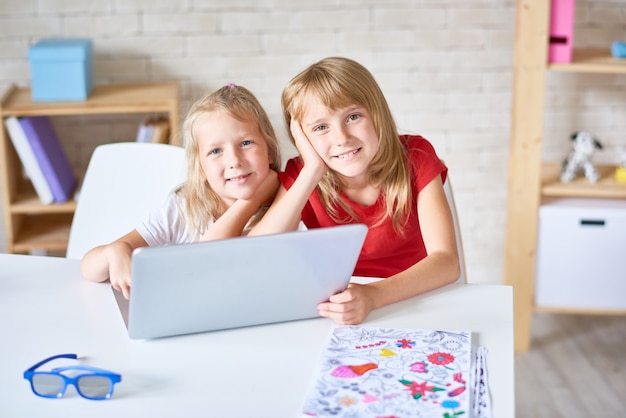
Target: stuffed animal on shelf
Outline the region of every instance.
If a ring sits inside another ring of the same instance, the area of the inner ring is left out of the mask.
[[[566,183],[572,181],[579,171],[583,171],[585,176],[591,183],[595,183],[599,179],[599,175],[591,161],[591,158],[597,149],[602,149],[602,144],[588,132],[584,131],[573,133],[571,137],[573,144],[573,149],[563,163],[560,178],[562,182]]]

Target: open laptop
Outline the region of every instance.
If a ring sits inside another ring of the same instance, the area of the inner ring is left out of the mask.
[[[349,282],[367,232],[367,226],[358,224],[262,236],[241,237],[209,242],[159,247],[144,247],[136,249],[132,256],[132,274],[130,302],[114,290],[120,310],[128,329],[129,337],[135,339],[155,338],[318,317],[316,305],[345,288]]]

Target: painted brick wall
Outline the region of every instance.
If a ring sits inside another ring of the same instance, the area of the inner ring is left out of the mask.
[[[181,84],[181,119],[192,100],[231,81],[251,88],[266,107],[284,143],[285,158],[295,154],[286,141],[286,131],[280,116],[280,94],[286,82],[309,64],[327,55],[344,55],[358,60],[372,71],[386,95],[401,130],[427,136],[450,168],[460,219],[470,283],[501,283],[505,220],[515,6],[514,0],[217,0],[86,0],[79,2],[63,0],[1,0],[0,5],[0,89],[14,83],[24,87],[30,83],[27,47],[42,37],[88,37],[94,39],[96,83],[110,83],[179,80]],[[618,151],[626,147],[626,77],[573,74],[550,74],[547,82],[546,135],[545,157],[560,161],[569,150],[568,135],[576,129],[590,129],[609,146],[600,157],[613,162]],[[83,172],[93,148],[102,143],[134,139],[140,117],[60,117],[53,119],[77,173]],[[575,45],[607,48],[613,40],[626,40],[626,0],[577,0]],[[4,227],[0,224],[0,251],[6,251]]]

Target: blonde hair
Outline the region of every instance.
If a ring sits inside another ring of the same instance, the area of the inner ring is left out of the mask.
[[[186,198],[186,205],[185,209],[187,226],[192,230],[201,233],[207,228],[209,220],[217,220],[227,209],[219,195],[210,187],[200,164],[198,141],[194,134],[195,123],[200,116],[210,112],[223,111],[239,121],[256,124],[267,146],[270,168],[275,171],[280,171],[281,161],[279,144],[272,125],[267,114],[255,96],[246,88],[232,84],[227,84],[216,91],[206,95],[193,104],[187,114],[182,126],[182,141],[186,151],[187,165],[187,179],[175,192],[180,193]],[[268,208],[261,208],[252,218],[251,225],[255,224],[263,215]]]
[[[379,86],[370,72],[362,65],[350,59],[339,57],[328,57],[310,66],[291,80],[284,89],[282,95],[282,104],[285,121],[289,127],[291,119],[301,122],[307,108],[307,104],[312,97],[317,99],[330,110],[340,109],[353,105],[361,106],[369,112],[379,139],[379,148],[369,167],[369,180],[372,185],[380,186],[385,198],[385,210],[376,224],[380,224],[387,217],[391,217],[394,229],[400,233],[408,220],[412,203],[411,175],[405,148],[400,139],[396,125],[387,102]],[[337,173],[329,169],[318,185],[318,192],[331,217],[339,224],[359,219],[338,194],[343,185]],[[338,206],[342,208],[350,215],[351,219],[340,219],[338,215]],[[290,131],[290,140],[295,143],[294,139]]]

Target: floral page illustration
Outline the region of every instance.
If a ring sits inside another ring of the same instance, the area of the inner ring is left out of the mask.
[[[450,331],[370,328],[355,326],[335,326],[322,356],[318,377],[304,407],[304,414],[309,416],[328,417],[424,418],[429,417],[448,418],[473,416],[477,406],[471,401],[472,381],[476,379],[476,373],[470,369],[477,352],[472,350],[471,333],[467,331]]]

